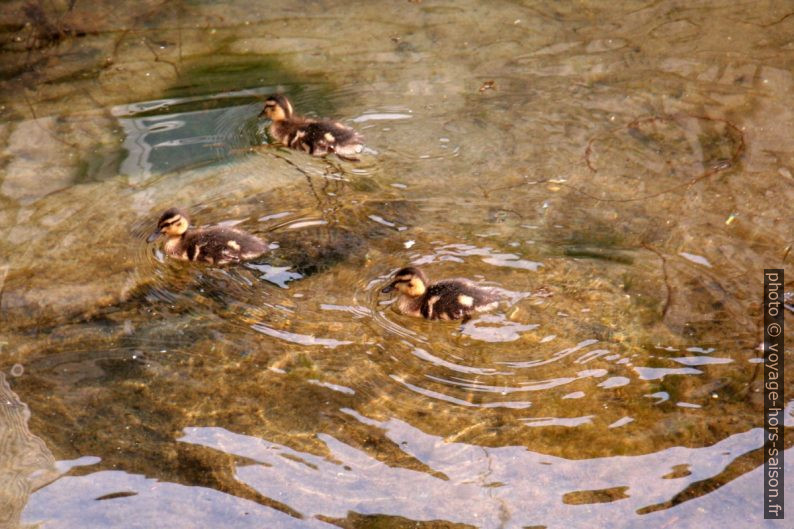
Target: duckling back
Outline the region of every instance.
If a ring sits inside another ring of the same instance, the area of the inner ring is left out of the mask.
[[[337,122],[325,121],[319,121],[309,124],[306,128],[306,134],[308,143],[312,146],[310,152],[314,155],[324,155],[329,153],[333,153],[350,156],[360,153],[363,149],[362,138],[356,131]]]
[[[204,229],[190,230],[185,233],[178,248],[173,249],[179,254],[173,256],[192,261],[200,261],[219,265],[234,262],[239,262],[255,258],[265,253],[268,249],[264,241],[257,237],[233,228],[213,227]]]
[[[481,287],[466,278],[454,278],[440,281],[430,286],[424,296],[420,314],[427,319],[436,319],[449,320],[466,319],[476,312],[483,312],[495,308],[499,299],[499,295],[491,289]]]
[[[269,127],[269,132],[272,137],[284,145],[293,149],[300,150],[316,156],[323,156],[331,153],[335,153],[345,156],[350,156],[360,153],[363,148],[363,138],[354,130],[339,123],[327,120],[318,121],[299,118],[291,118],[291,119],[275,122]]]

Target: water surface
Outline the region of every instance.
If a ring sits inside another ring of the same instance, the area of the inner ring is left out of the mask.
[[[791,52],[794,18],[783,3],[711,2],[688,7],[675,2],[342,2],[143,2],[128,13],[78,2],[57,12],[11,3],[3,30],[0,201],[0,290],[2,398],[0,467],[10,514],[4,526],[77,527],[662,527],[781,526],[763,519],[761,468],[763,393],[759,326],[762,270],[790,264],[794,113]],[[500,309],[464,324],[419,321],[396,314],[380,290],[393,270],[420,264],[432,278],[464,276],[505,292]],[[189,209],[196,224],[236,225],[268,239],[272,252],[248,264],[222,268],[173,262],[144,241],[160,213],[174,204]],[[258,114],[265,94],[283,90],[302,113],[336,118],[362,131],[369,147],[359,162],[315,158],[268,145]]]

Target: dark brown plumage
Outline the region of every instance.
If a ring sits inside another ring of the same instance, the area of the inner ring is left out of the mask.
[[[363,137],[354,130],[340,123],[330,120],[308,118],[294,115],[292,105],[284,95],[272,95],[266,100],[264,109],[260,115],[268,117],[272,122],[267,131],[273,139],[286,146],[297,150],[301,150],[316,156],[323,156],[334,152],[342,158],[352,159],[363,150]]]
[[[157,230],[149,236],[148,242],[152,242],[163,234],[169,236],[164,245],[164,250],[167,255],[173,258],[190,261],[201,261],[218,265],[247,260],[255,258],[265,253],[268,249],[264,241],[257,237],[237,229],[223,227],[189,228],[189,220],[186,214],[176,208],[171,208],[162,214],[157,226]]]
[[[500,296],[492,289],[482,287],[465,278],[456,278],[443,280],[430,284],[423,271],[414,267],[406,267],[396,272],[391,282],[381,290],[384,294],[396,289],[400,292],[396,305],[398,310],[404,314],[429,319],[456,320],[460,319],[467,320],[475,313],[490,310],[496,307]]]

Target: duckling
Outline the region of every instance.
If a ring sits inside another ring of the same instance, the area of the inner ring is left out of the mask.
[[[192,261],[202,261],[212,264],[219,265],[256,258],[267,251],[267,247],[264,241],[257,237],[237,229],[223,227],[189,228],[189,219],[185,213],[176,208],[170,208],[162,214],[157,224],[157,229],[148,237],[147,242],[151,243],[164,233],[168,237],[164,245],[165,254],[176,259]]]
[[[414,267],[405,267],[394,273],[393,280],[380,292],[387,293],[396,289],[400,294],[396,303],[398,311],[407,315],[429,319],[454,320],[462,319],[464,322],[471,318],[473,313],[491,310],[497,306],[500,296],[492,289],[484,288],[467,279],[461,278],[447,279],[431,284],[422,270]]]
[[[294,115],[292,105],[285,96],[278,94],[267,98],[264,108],[260,116],[265,116],[273,122],[268,129],[270,136],[283,145],[297,150],[301,150],[316,156],[324,156],[330,153],[335,153],[343,159],[358,160],[355,156],[363,150],[363,137],[353,129],[335,121],[313,119]]]

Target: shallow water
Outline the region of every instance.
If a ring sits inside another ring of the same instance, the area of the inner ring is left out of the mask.
[[[674,2],[434,2],[417,2],[142,3],[130,13],[79,3],[57,15],[12,3],[4,16],[0,196],[0,312],[4,328],[0,353],[0,459],[0,505],[9,505],[1,527],[659,527],[782,526],[763,519],[761,470],[762,380],[759,319],[763,268],[790,268],[794,103],[791,69],[794,17],[783,3],[711,2],[690,7]],[[498,309],[464,324],[418,321],[395,313],[380,290],[393,270],[411,263],[422,266],[434,278],[465,276],[503,291],[505,299]],[[161,212],[172,204],[188,208],[197,224],[234,224],[268,239],[272,252],[248,264],[222,268],[173,262],[144,240]],[[299,111],[342,120],[364,133],[368,149],[359,162],[312,158],[268,145],[258,113],[264,94],[286,91]]]

